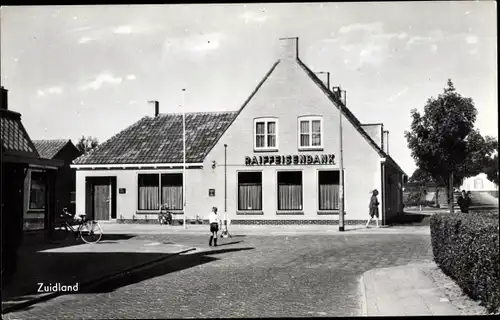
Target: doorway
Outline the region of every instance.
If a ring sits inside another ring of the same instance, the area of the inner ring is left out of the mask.
[[[86,177],[86,213],[89,219],[101,221],[107,221],[116,219],[116,177]]]

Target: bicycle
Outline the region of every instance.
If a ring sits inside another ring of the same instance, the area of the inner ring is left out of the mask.
[[[161,206],[160,211],[158,218],[159,223],[160,225],[165,224],[172,225],[173,223],[172,213],[168,210],[169,206],[165,204]]]
[[[85,243],[90,244],[97,243],[101,240],[103,232],[98,222],[94,220],[90,220],[86,218],[87,214],[79,214],[80,219],[75,219],[64,207],[63,212],[59,217],[64,221],[54,227],[54,234],[56,239],[65,239],[71,231],[77,240],[81,238]],[[70,220],[73,222],[78,221],[78,226],[76,229],[67,221]]]

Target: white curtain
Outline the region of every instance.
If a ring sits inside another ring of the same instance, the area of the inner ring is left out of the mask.
[[[339,185],[335,184],[319,184],[319,210],[339,210]]]
[[[183,206],[182,201],[183,203],[182,194],[182,185],[178,186],[162,186],[162,204],[167,204],[169,208],[169,209],[176,210],[182,210]]]
[[[159,186],[139,186],[139,210],[158,210],[159,208]]]
[[[238,210],[262,210],[262,186],[259,184],[245,183],[247,184],[239,184],[239,193]]]
[[[279,191],[278,198],[279,202],[278,203],[278,210],[302,210],[302,185],[298,184],[280,184],[278,187]]]

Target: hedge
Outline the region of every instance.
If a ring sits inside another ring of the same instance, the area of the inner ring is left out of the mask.
[[[430,224],[431,238],[434,260],[444,273],[453,279],[470,298],[478,300],[486,307],[490,313],[498,313],[500,306],[500,271],[499,248],[499,213],[462,213],[446,214],[436,214],[431,217]]]

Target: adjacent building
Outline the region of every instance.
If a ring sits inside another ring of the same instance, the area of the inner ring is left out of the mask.
[[[344,104],[343,99],[329,86],[329,73],[314,73],[298,57],[298,38],[280,39],[281,55],[240,108],[233,112],[186,113],[186,175],[183,176],[183,145],[182,114],[157,114],[153,117],[144,117],[88,153],[76,159],[72,167],[76,169],[76,212],[85,212],[97,220],[134,220],[155,219],[161,204],[167,203],[177,219],[205,218],[213,205],[234,224],[338,224],[340,194],[339,161],[339,127],[340,107],[343,115],[344,203],[346,223],[359,223],[368,219],[368,205],[372,190],[379,189],[383,222],[396,216],[402,209],[402,189],[406,175],[388,153],[388,133],[381,124],[362,124]],[[183,182],[187,191],[183,195]]]
[[[75,170],[70,167],[72,161],[82,154],[69,139],[57,139],[55,140],[32,140],[40,158],[60,161],[61,165],[56,172],[54,179],[54,207],[53,209],[56,214],[62,212],[62,209],[66,207],[71,212],[75,212],[75,205],[74,196],[76,180]],[[45,210],[47,202],[47,175],[45,169],[35,166],[30,166],[27,172],[24,187],[24,230],[35,230],[44,229],[45,225]]]

